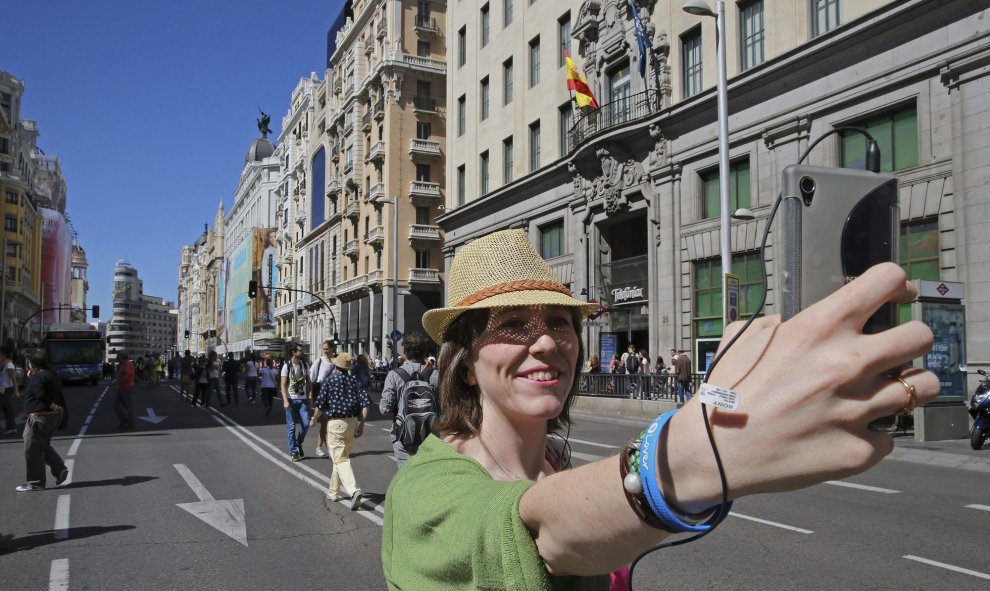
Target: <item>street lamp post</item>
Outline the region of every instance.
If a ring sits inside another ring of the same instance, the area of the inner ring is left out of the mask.
[[[395,194],[394,198],[377,197],[374,202],[383,204],[387,203],[392,205],[393,213],[392,247],[393,279],[393,287],[391,297],[391,331],[389,337],[389,342],[392,343],[392,361],[394,362],[397,357],[397,342],[392,339],[392,335],[397,331],[397,304],[399,284],[398,279],[398,206],[399,196]]]
[[[689,0],[683,4],[683,11],[693,15],[714,17],[716,21],[717,63],[717,104],[719,132],[719,185],[720,207],[720,241],[722,276],[722,303],[723,331],[728,322],[726,301],[728,297],[726,276],[732,269],[731,221],[729,179],[729,151],[726,46],[725,6],[724,0],[715,0],[714,11],[705,0]]]

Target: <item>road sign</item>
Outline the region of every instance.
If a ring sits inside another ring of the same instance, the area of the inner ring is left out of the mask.
[[[740,276],[727,273],[724,276],[723,288],[726,295],[725,300],[725,312],[724,317],[727,323],[736,321],[739,317]]]
[[[397,342],[401,340],[403,335],[400,331],[396,330],[394,330],[389,334],[389,338],[394,342]]]

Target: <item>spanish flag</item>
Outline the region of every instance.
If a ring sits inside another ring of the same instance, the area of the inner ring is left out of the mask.
[[[598,109],[599,105],[596,100],[589,86],[585,77],[579,72],[575,63],[570,56],[566,48],[563,48],[565,59],[567,82],[567,88],[574,91],[575,95],[574,99],[579,107],[584,107],[589,106],[593,109]]]

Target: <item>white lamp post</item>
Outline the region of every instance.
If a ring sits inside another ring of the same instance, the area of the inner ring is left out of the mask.
[[[392,205],[393,213],[392,250],[393,274],[393,288],[391,296],[391,329],[389,340],[392,344],[392,362],[398,357],[397,349],[399,344],[391,338],[391,335],[397,331],[397,303],[399,286],[398,277],[398,206],[399,196],[395,194],[394,198],[379,197],[373,200],[377,203]]]
[[[705,0],[689,0],[683,4],[683,10],[691,15],[716,17],[717,46],[717,101],[719,132],[719,162],[720,216],[720,241],[722,276],[722,300],[723,329],[728,324],[726,300],[728,296],[725,276],[732,271],[731,220],[729,182],[729,156],[726,51],[725,0],[715,0],[714,11]]]

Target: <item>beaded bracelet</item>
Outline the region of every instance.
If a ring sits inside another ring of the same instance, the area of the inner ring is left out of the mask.
[[[660,437],[664,429],[676,410],[672,410],[657,417],[650,426],[637,437],[631,440],[624,453],[626,461],[620,462],[620,473],[623,479],[623,485],[629,504],[640,518],[651,526],[673,533],[708,531],[727,515],[732,502],[723,513],[716,507],[703,515],[685,515],[668,506],[662,494],[655,472]]]

